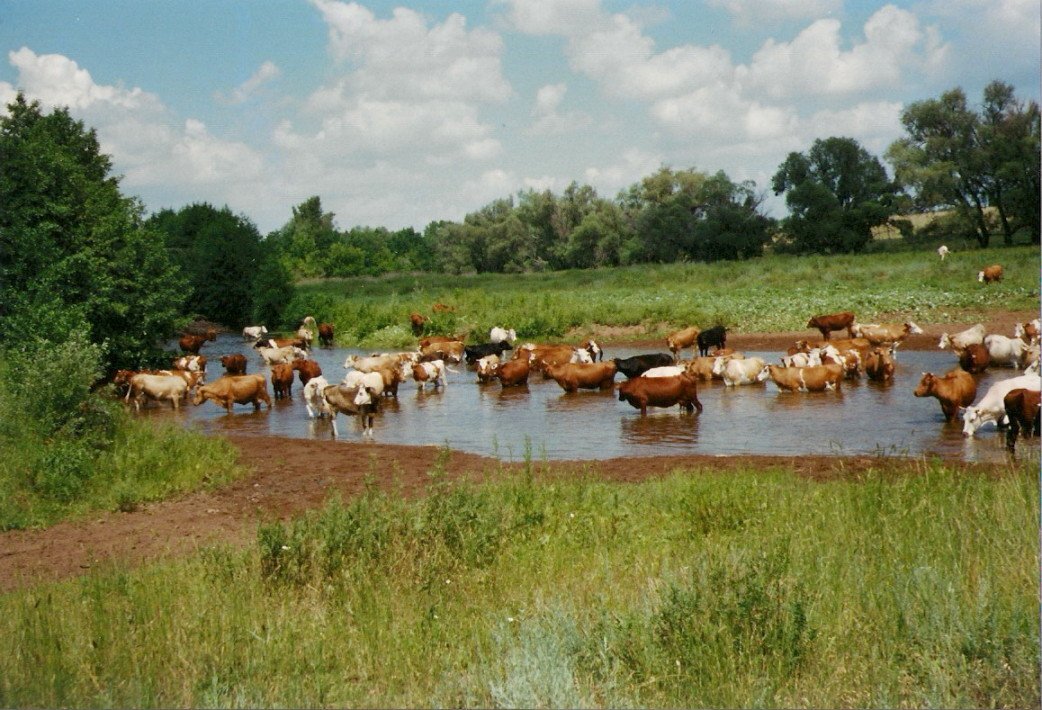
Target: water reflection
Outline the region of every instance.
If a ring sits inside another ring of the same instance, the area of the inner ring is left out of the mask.
[[[645,418],[613,392],[583,391],[567,395],[555,382],[533,375],[528,385],[503,389],[498,383],[477,384],[475,372],[458,365],[444,388],[419,390],[413,382],[402,383],[397,400],[384,397],[375,422],[375,439],[385,443],[443,445],[515,461],[525,457],[561,459],[694,453],[711,454],[871,454],[906,455],[935,454],[975,461],[1006,462],[1004,437],[991,426],[970,440],[962,437],[960,421],[945,424],[937,400],[911,395],[923,371],[946,372],[956,364],[950,352],[903,351],[893,383],[846,380],[838,392],[805,393],[780,391],[772,382],[729,388],[717,382],[699,384],[699,398],[705,407],[702,415],[679,414],[679,408],[651,409]],[[236,405],[231,415],[209,401],[198,407],[188,404],[175,414],[168,406],[149,406],[141,415],[178,421],[210,431],[331,439],[329,424],[308,419],[299,382],[295,382],[292,396],[274,403],[271,411],[254,412],[252,405]],[[257,355],[237,337],[221,336],[205,350],[211,364],[211,381],[220,375],[219,356],[240,351],[248,357],[250,372],[270,374]],[[332,347],[311,352],[331,384],[344,378],[344,357],[363,351]],[[343,439],[355,440],[361,437],[357,421],[341,415],[338,425]],[[979,378],[979,393],[983,393],[991,383],[1014,375],[1014,370],[992,370]],[[1038,456],[1038,438],[1017,441],[1018,457]],[[607,357],[627,357],[642,351],[625,348],[608,349]],[[750,353],[775,363],[779,353]]]

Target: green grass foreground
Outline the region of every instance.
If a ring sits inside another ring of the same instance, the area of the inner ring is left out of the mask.
[[[291,521],[261,526],[256,545],[245,551],[217,547],[184,560],[131,571],[109,570],[0,597],[0,706],[126,707],[349,706],[656,707],[1037,707],[1039,703],[1039,486],[1037,461],[983,475],[933,462],[899,463],[880,460],[877,468],[849,479],[812,482],[783,469],[715,473],[710,470],[680,471],[665,479],[625,485],[587,479],[539,482],[522,473],[485,485],[449,485],[435,469],[431,495],[412,502],[374,490]]]
[[[512,326],[523,339],[553,339],[577,333],[595,332],[598,326],[632,328],[631,337],[657,337],[678,326],[724,324],[738,333],[803,330],[810,314],[852,309],[862,321],[912,319],[935,323],[985,318],[993,310],[1038,310],[1040,254],[1037,245],[956,252],[942,263],[933,250],[832,256],[771,255],[746,261],[633,266],[620,268],[510,275],[494,274],[466,275],[418,274],[321,281],[301,286],[287,313],[310,314],[335,324],[339,344],[367,347],[406,347],[416,343],[407,323],[410,311],[432,317],[429,333],[465,333],[475,340],[484,340],[491,325]],[[1004,264],[1005,281],[987,286],[975,281],[978,270],[992,263]],[[434,314],[430,308],[438,301],[457,308],[455,313]]]

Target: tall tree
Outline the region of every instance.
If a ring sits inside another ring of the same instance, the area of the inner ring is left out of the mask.
[[[791,152],[773,178],[772,184],[775,194],[785,193],[790,214],[783,222],[782,228],[790,236],[797,251],[822,253],[855,252],[862,250],[872,238],[872,227],[886,223],[895,210],[895,198],[898,188],[888,177],[880,161],[869,153],[854,139],[838,137],[816,140],[807,154]]]
[[[91,342],[105,346],[107,365],[139,364],[178,326],[185,285],[163,247],[162,237],[144,225],[140,202],[121,195],[109,158],[100,151],[95,132],[72,118],[65,108],[45,114],[37,101],[28,102],[20,93],[0,120],[0,334],[11,341],[39,338],[63,343],[73,328],[85,330]]]

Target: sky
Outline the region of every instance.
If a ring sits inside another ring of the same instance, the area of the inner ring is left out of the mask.
[[[753,180],[775,217],[785,213],[782,198],[770,194],[770,178],[791,151],[805,152],[817,138],[849,136],[882,160],[888,144],[903,136],[900,115],[905,106],[959,86],[975,106],[992,79],[1012,84],[1021,100],[1040,100],[1040,0],[931,0],[884,2],[861,0],[357,0],[178,0],[0,0],[0,101],[4,107],[21,91],[48,109],[62,105],[96,132],[126,195],[139,196],[149,213],[202,201],[247,216],[264,234],[289,222],[293,207],[317,194],[340,227],[423,228],[433,220],[459,220],[493,201],[531,189],[559,194],[572,182],[590,185],[608,199],[662,167],[726,173],[734,181]]]

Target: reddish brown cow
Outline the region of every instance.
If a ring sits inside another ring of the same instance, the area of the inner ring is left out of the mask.
[[[667,345],[675,360],[678,360],[680,351],[695,344],[697,338],[702,330],[694,325],[668,335],[667,338]]]
[[[855,320],[855,316],[853,312],[846,311],[837,313],[817,315],[809,319],[806,328],[817,328],[825,341],[829,340],[831,332],[847,329],[849,337],[854,335],[849,331]]]
[[[568,393],[572,393],[580,389],[598,389],[605,390],[613,388],[616,367],[613,361],[589,364],[583,363],[567,363],[559,365],[551,365],[546,368],[546,372]]]
[[[212,328],[207,330],[206,335],[200,335],[186,334],[182,335],[178,342],[182,351],[190,354],[197,355],[203,344],[207,341],[215,341],[217,335],[215,330]]]
[[[865,361],[864,369],[869,379],[876,381],[887,382],[891,382],[894,376],[895,366],[889,348],[875,347],[869,354]]]
[[[642,416],[646,416],[648,406],[667,408],[678,405],[689,413],[697,409],[700,414],[704,409],[697,396],[697,381],[695,377],[685,372],[680,375],[670,377],[652,378],[640,376],[623,382],[619,387],[619,401],[626,401],[632,406],[640,409]]]
[[[430,362],[436,360],[443,360],[447,363],[460,363],[463,358],[465,346],[463,342],[456,340],[435,342],[425,346],[421,346],[419,360],[423,362]]]
[[[528,378],[530,373],[530,363],[528,359],[517,359],[502,363],[497,367],[495,375],[500,380],[502,387],[527,385]]]
[[[221,356],[220,361],[227,375],[246,375],[247,361],[244,355],[236,353]]]
[[[322,323],[318,325],[318,335],[321,347],[332,347],[334,343],[334,326],[329,323]]]
[[[959,363],[962,369],[971,374],[979,374],[984,372],[990,364],[991,357],[988,348],[981,344],[974,343],[967,346],[959,355]]]
[[[279,399],[291,396],[291,392],[293,380],[293,369],[292,365],[284,363],[280,363],[272,366],[271,371],[271,380],[275,399]]]
[[[1009,451],[1014,453],[1016,439],[1022,428],[1025,436],[1040,435],[1040,394],[1039,390],[1019,389],[1014,389],[1004,396],[1004,406],[1009,422],[1009,427],[1006,434],[1006,444]]]
[[[318,363],[314,360],[297,358],[291,364],[291,368],[297,372],[302,386],[306,384],[311,379],[322,375],[322,370]]]
[[[210,384],[201,386],[197,390],[193,403],[198,406],[208,399],[225,408],[231,414],[234,404],[242,404],[253,403],[255,410],[259,410],[261,402],[265,402],[270,410],[271,401],[266,388],[266,382],[263,375],[255,374],[239,376],[225,376]]]
[[[431,345],[442,343],[459,342],[463,342],[462,338],[455,336],[432,335],[423,338],[417,342],[420,349],[428,347]]]
[[[914,392],[915,397],[934,397],[938,399],[946,422],[950,422],[957,414],[960,407],[966,407],[972,404],[977,392],[976,380],[967,372],[959,367],[946,373],[942,378],[930,373],[923,373],[921,380]]]
[[[427,320],[424,316],[416,312],[412,312],[410,315],[410,323],[412,331],[416,337],[421,335]]]
[[[978,273],[978,281],[986,284],[1001,281],[1003,277],[1003,267],[999,264],[994,264],[986,267]]]

